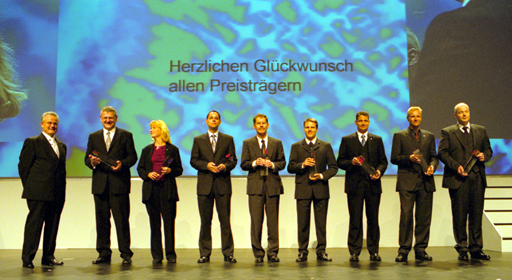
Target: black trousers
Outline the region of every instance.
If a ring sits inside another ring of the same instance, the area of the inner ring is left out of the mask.
[[[363,241],[363,205],[366,209],[367,229],[367,248],[370,254],[378,253],[379,249],[380,233],[379,223],[378,221],[381,193],[373,193],[369,186],[364,188],[364,192],[356,194],[347,194],[349,214],[350,215],[348,241],[348,246],[350,254],[359,255],[362,249]]]
[[[265,251],[261,245],[264,214],[266,214],[267,220],[268,247],[267,252],[267,256],[277,255],[279,250],[279,206],[280,196],[268,196],[267,192],[263,195],[249,195],[249,208],[251,219],[251,241],[253,253],[255,257],[261,257],[265,256]]]
[[[111,212],[114,219],[118,241],[118,244],[121,258],[125,258],[133,256],[133,253],[130,248],[131,241],[130,234],[130,227],[129,223],[130,207],[129,194],[111,194],[107,186],[103,194],[94,194],[96,217],[96,222],[97,240],[96,249],[100,257],[107,258],[111,258],[112,251],[110,247],[111,241],[110,237],[111,231]]]
[[[415,252],[424,252],[428,245],[429,239],[432,213],[433,193],[426,191],[423,180],[419,180],[413,191],[399,191],[400,203],[401,208],[399,230],[399,252],[402,253],[407,254],[412,250],[413,234],[413,226],[415,243],[414,248]]]
[[[29,211],[26,221],[24,233],[24,239],[22,253],[22,258],[23,262],[30,262],[34,259],[38,249],[42,231],[44,224],[43,247],[43,251],[42,260],[53,258],[56,246],[56,241],[60,218],[63,209],[64,201],[45,201],[27,200]]]
[[[449,191],[451,200],[453,224],[453,230],[456,243],[455,249],[459,252],[468,252],[475,253],[483,249],[482,226],[485,188],[483,186],[482,178],[480,173],[469,172],[468,176],[458,189],[450,189]],[[469,236],[469,243],[468,240],[468,234]]]
[[[177,206],[177,200],[170,200],[165,197],[166,192],[163,189],[164,181],[153,182],[150,199],[145,204],[149,218],[151,233],[151,253],[154,260],[162,260],[164,256],[163,254],[162,241],[162,233],[161,231],[163,219],[163,225],[165,241],[165,255],[167,260],[176,259],[175,242],[175,222]]]
[[[326,247],[326,226],[328,205],[329,199],[296,199],[297,208],[298,230],[298,235],[299,253],[308,255],[308,249],[310,233],[311,204],[313,203],[317,242],[316,253],[318,255],[325,253]]]
[[[232,256],[234,251],[234,244],[230,221],[231,198],[231,194],[225,194],[223,195],[219,194],[215,186],[213,187],[210,195],[198,195],[198,203],[201,220],[200,234],[199,239],[199,248],[201,256],[210,256],[212,251],[212,244],[211,227],[213,215],[213,208],[215,203],[221,230],[221,234],[222,252],[224,256]]]

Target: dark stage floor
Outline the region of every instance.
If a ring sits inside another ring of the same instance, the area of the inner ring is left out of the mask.
[[[369,262],[367,251],[361,254],[359,263],[353,264],[348,261],[349,256],[347,248],[328,249],[329,255],[333,258],[333,262],[317,262],[314,250],[310,252],[309,262],[303,263],[295,263],[297,253],[296,249],[280,249],[280,263],[269,263],[255,264],[251,249],[237,249],[234,254],[239,263],[233,264],[224,263],[220,250],[214,250],[209,264],[197,264],[198,249],[177,249],[178,263],[153,266],[149,249],[134,249],[133,265],[122,265],[119,257],[113,258],[111,265],[94,265],[90,262],[98,256],[94,249],[67,249],[57,250],[56,257],[60,260],[64,261],[64,265],[53,268],[40,266],[40,250],[36,256],[34,269],[22,268],[19,250],[0,250],[0,279],[32,279],[36,278],[53,279],[161,279],[165,278],[176,279],[359,279],[433,279],[437,280],[448,279],[512,279],[512,253],[505,253],[486,251],[493,258],[489,261],[458,261],[455,249],[447,247],[433,247],[426,251],[434,258],[434,262],[420,263],[414,261],[414,254],[410,255],[408,264],[395,263],[396,248],[381,248],[382,262]]]

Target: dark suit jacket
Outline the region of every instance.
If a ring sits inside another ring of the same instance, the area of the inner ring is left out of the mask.
[[[398,166],[396,191],[413,191],[419,179],[423,178],[426,192],[435,192],[435,182],[433,176],[429,176],[425,175],[423,170],[419,164],[410,161],[410,155],[412,155],[415,150],[419,149],[427,164],[434,166],[434,172],[437,168],[439,163],[437,157],[434,134],[420,128],[421,140],[422,141],[418,142],[413,131],[410,128],[394,133],[391,155],[391,163],[392,163]]]
[[[179,201],[177,186],[175,178],[182,175],[183,171],[180,155],[178,148],[170,143],[166,143],[165,148],[165,158],[173,159],[171,163],[168,167],[171,168],[171,173],[164,175],[164,190],[166,194],[166,198],[169,200]],[[150,199],[153,183],[156,181],[151,180],[147,175],[153,171],[152,155],[154,150],[154,144],[150,144],[143,149],[137,169],[139,176],[143,179],[142,194],[142,202],[145,203]]]
[[[369,175],[359,166],[352,165],[352,159],[363,154],[363,148],[358,138],[357,132],[349,135],[342,137],[337,162],[339,168],[346,170],[345,181],[345,192],[349,194],[354,194],[363,192],[364,190],[359,187],[361,180],[370,181],[370,185],[373,193],[381,193],[382,190],[380,177],[378,180],[370,180]],[[369,145],[369,154],[366,161],[383,175],[387,168],[388,163],[383,144],[382,138],[374,134],[368,133],[368,140],[365,145]]]
[[[130,169],[137,161],[138,157],[135,148],[132,133],[117,127],[108,152],[107,151],[102,129],[89,135],[87,150],[85,156],[85,164],[93,170],[92,185],[92,194],[103,194],[108,182],[110,191],[112,194],[126,194],[130,193],[130,177],[131,179]],[[105,155],[116,161],[118,160],[122,162],[121,170],[114,172],[110,166],[104,163],[99,164],[93,169],[89,157],[93,150]]]
[[[505,121],[496,126],[496,120],[501,116],[502,112],[507,112],[512,101],[512,95],[509,91],[512,87],[512,57],[509,52],[512,40],[512,0],[471,0],[466,6],[455,10],[438,15],[428,26],[418,63],[418,71],[415,79],[411,81],[410,96],[410,105],[419,105],[424,109],[422,125],[431,129],[435,132],[437,138],[441,129],[452,124],[452,120],[438,116],[453,112],[453,107],[460,102],[466,102],[473,111],[486,112],[474,119],[488,128],[489,133],[497,138],[509,138],[512,130],[512,122]]]
[[[456,124],[442,130],[441,133],[442,137],[439,146],[438,158],[445,164],[443,180],[443,188],[458,189],[461,184],[465,179],[464,177],[458,175],[457,171],[459,166],[464,166],[468,160],[465,156],[465,154],[469,148],[464,145],[463,134]],[[474,149],[478,150],[485,155],[485,162],[477,161],[474,168],[477,167],[481,176],[485,188],[487,185],[486,180],[485,167],[484,163],[490,160],[493,153],[487,133],[484,127],[479,125],[470,124],[470,130],[473,136],[473,141]]]
[[[263,185],[266,181],[267,193],[271,196],[275,196],[283,194],[283,185],[278,172],[286,167],[286,163],[283,146],[281,141],[272,137],[268,137],[267,152],[269,160],[273,162],[274,168],[269,168],[268,175],[266,179],[260,175],[260,171],[265,167],[258,167],[260,166],[253,167],[253,162],[259,158],[263,158],[263,156],[258,142],[258,138],[255,136],[244,141],[243,146],[241,162],[241,168],[245,171],[249,171],[247,183],[247,194],[254,194],[263,195]]]
[[[59,148],[59,156],[58,158],[49,142],[43,134],[25,139],[22,150],[20,154],[18,168],[24,190],[23,191],[22,198],[41,201],[50,201],[65,200],[66,174],[65,162],[67,149],[65,144],[54,138]]]
[[[323,141],[317,138],[316,142],[312,149],[315,151],[315,163],[317,172],[322,174],[324,180],[311,181],[309,178],[311,167],[302,168],[302,164],[306,158],[311,157],[311,151],[305,139],[297,142],[292,145],[290,153],[290,160],[287,169],[289,173],[295,174],[295,199],[312,199],[313,197],[317,199],[323,199],[330,198],[329,187],[328,181],[331,177],[335,176],[338,170],[333,150],[331,144]]]
[[[200,135],[194,138],[190,163],[192,167],[198,170],[197,195],[209,195],[212,189],[214,181],[219,194],[231,194],[232,192],[230,173],[236,166],[237,162],[235,147],[233,139],[234,138],[229,135],[219,132],[215,153],[213,153],[208,133]],[[216,174],[211,172],[207,169],[207,165],[210,161],[217,165],[224,164],[227,168],[221,172]]]

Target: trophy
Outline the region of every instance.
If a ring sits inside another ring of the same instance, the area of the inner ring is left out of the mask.
[[[467,162],[464,167],[464,173],[468,174],[472,169],[474,165],[475,165],[478,160],[477,155],[478,154],[481,152],[477,150],[474,150],[471,155],[471,156]]]
[[[173,160],[174,159],[169,157],[171,156],[167,156],[165,159],[162,167],[169,167]],[[165,174],[159,174],[159,176],[154,180],[156,181],[160,180],[160,178]]]
[[[416,149],[412,154],[420,159],[420,163],[419,163],[423,171],[423,172],[427,172],[429,166],[425,159],[422,155],[419,149]]]
[[[363,163],[362,164],[362,167],[365,172],[369,175],[376,175],[377,173],[374,167],[368,164],[363,155],[360,155],[358,158],[359,162]]]
[[[108,165],[108,166],[115,167],[117,166],[117,162],[114,160],[103,154],[98,152],[99,151],[93,150],[91,154],[92,156],[100,159],[102,163],[104,163]]]
[[[260,169],[260,175],[263,176],[268,176],[268,168],[266,165],[265,167]],[[263,158],[265,158],[265,160],[268,160],[268,152],[266,147],[262,149]]]

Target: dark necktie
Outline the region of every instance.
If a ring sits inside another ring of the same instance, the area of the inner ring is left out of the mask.
[[[415,137],[417,140],[418,141],[419,141],[419,137],[417,129],[415,132]]]
[[[468,134],[468,127],[464,126],[463,128],[465,136],[466,135]]]
[[[261,141],[262,145],[261,144],[262,154],[264,155],[268,154],[267,153],[266,149],[265,140],[262,139]]]

